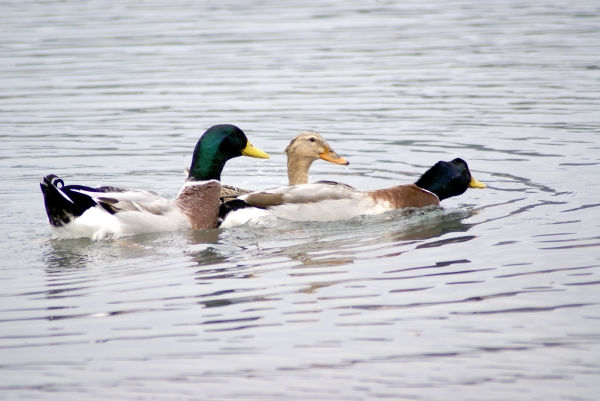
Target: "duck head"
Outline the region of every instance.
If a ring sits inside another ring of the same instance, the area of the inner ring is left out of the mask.
[[[290,144],[286,147],[285,152],[288,158],[302,158],[310,160],[311,162],[317,160],[319,158],[332,163],[342,165],[348,165],[349,163],[346,159],[338,155],[321,135],[315,132],[307,131],[300,134],[290,142]]]
[[[420,187],[433,193],[441,200],[463,194],[469,188],[486,188],[486,185],[473,178],[466,162],[459,157],[449,162],[440,161],[423,174],[415,184]]]
[[[288,176],[290,179],[289,185],[303,184],[308,182],[308,172],[311,165],[315,160],[320,159],[336,164],[343,165],[348,165],[349,163],[346,159],[338,155],[321,135],[315,132],[307,131],[300,134],[292,140],[285,150],[288,161]]]
[[[269,155],[251,144],[242,130],[235,126],[226,124],[212,126],[202,135],[196,145],[188,177],[188,181],[220,180],[220,176],[225,163],[230,159],[241,156],[246,156],[258,158],[269,158]]]

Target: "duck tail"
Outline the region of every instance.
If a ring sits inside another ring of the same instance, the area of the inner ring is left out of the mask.
[[[50,224],[56,227],[60,227],[66,225],[75,218],[82,215],[86,210],[97,205],[97,204],[90,196],[74,191],[75,187],[82,189],[85,187],[75,186],[64,186],[63,180],[52,174],[43,178],[40,184],[41,190],[44,196],[45,207]]]

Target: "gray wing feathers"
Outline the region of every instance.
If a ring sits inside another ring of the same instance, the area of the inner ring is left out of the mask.
[[[312,184],[306,184],[291,186],[285,186],[267,190],[255,192],[247,195],[240,196],[239,198],[252,205],[264,207],[275,206],[285,204],[300,204],[313,203],[330,200],[351,199],[358,199],[362,197],[362,193],[349,186],[326,183],[316,183]]]
[[[158,215],[163,215],[173,211],[176,206],[172,204],[169,200],[164,198],[152,191],[134,190],[129,190],[125,192],[90,192],[82,190],[77,191],[89,196],[106,209],[109,208],[113,213],[124,212],[143,212]]]

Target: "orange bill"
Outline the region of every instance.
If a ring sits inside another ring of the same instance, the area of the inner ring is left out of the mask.
[[[349,163],[346,159],[338,155],[337,153],[327,146],[325,146],[324,151],[320,154],[319,155],[320,158],[324,160],[335,164],[344,165],[348,165]]]

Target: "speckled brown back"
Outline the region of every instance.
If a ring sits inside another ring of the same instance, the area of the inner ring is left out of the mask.
[[[222,185],[221,189],[220,196],[225,202],[236,198],[241,195],[247,194],[253,192],[253,191],[228,185]]]

